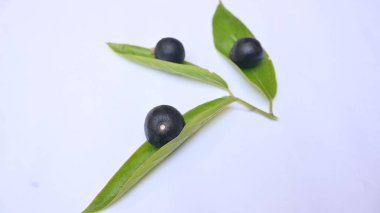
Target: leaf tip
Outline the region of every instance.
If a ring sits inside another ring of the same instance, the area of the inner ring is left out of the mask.
[[[97,205],[99,204],[93,201],[97,200],[95,199],[80,213],[95,213],[100,211],[105,208],[104,204],[103,206],[101,205]]]
[[[113,49],[114,45],[114,43],[110,42],[106,42],[106,43],[109,47]]]
[[[87,207],[86,209],[81,212],[82,213],[90,213],[90,210],[89,212]]]
[[[118,43],[106,42],[106,43],[114,52],[118,53],[122,53],[121,50],[120,45]]]
[[[99,209],[97,210],[93,209],[92,206],[93,205],[90,205],[80,213],[94,213],[98,211],[99,211]]]
[[[225,9],[225,7],[222,1],[223,0],[219,0],[218,8],[219,7],[220,7],[224,9]]]

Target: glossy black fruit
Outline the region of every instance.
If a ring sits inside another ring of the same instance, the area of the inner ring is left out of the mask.
[[[171,140],[178,136],[182,130],[185,124],[182,114],[178,110],[171,106],[167,105],[161,105],[156,107],[149,111],[146,117],[144,127],[146,137],[149,142],[156,147],[159,148],[161,147]]]
[[[154,50],[155,58],[167,61],[178,63],[183,63],[184,61],[185,55],[185,51],[183,46],[181,42],[174,38],[167,37],[169,38],[164,38],[159,41],[156,45],[156,46]]]
[[[264,56],[264,52],[259,41],[254,38],[250,37],[246,37],[239,39],[233,46],[231,50],[230,55],[231,60],[241,68],[249,68],[253,67],[259,63],[263,58]]]

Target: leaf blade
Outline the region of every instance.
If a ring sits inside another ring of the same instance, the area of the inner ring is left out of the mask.
[[[267,52],[265,52],[263,60],[259,64],[252,68],[240,68],[230,60],[229,55],[230,51],[237,40],[243,37],[255,37],[247,27],[236,17],[228,10],[224,6],[221,2],[219,4],[214,14],[212,22],[213,32],[214,44],[216,48],[228,61],[232,63],[237,70],[250,82],[250,84],[256,87],[267,97],[270,102],[275,98],[277,91],[277,83],[274,66]]]
[[[196,107],[184,114],[184,117],[186,124],[180,135],[159,149],[156,148],[146,141],[140,146],[115,174],[90,204],[83,212],[84,213],[97,212],[107,207],[117,200],[129,190],[150,171],[167,157],[210,120],[223,110],[227,106],[236,100],[236,98],[229,96],[224,97],[207,102]]]
[[[184,63],[180,64],[157,59],[154,56],[151,49],[146,48],[127,44],[107,43],[110,48],[117,53],[126,58],[146,66],[168,72],[172,74],[183,76],[189,78],[213,85],[224,89],[228,90],[228,85],[224,79],[217,74],[208,70],[185,61]]]

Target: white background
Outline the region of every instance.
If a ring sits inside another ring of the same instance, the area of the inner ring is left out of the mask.
[[[380,61],[380,2],[375,0],[350,1],[338,0],[290,0],[286,1],[264,0],[224,0],[224,4],[250,28],[272,57],[277,71],[278,93],[274,103],[274,111],[281,119],[275,123],[235,103],[191,139],[123,198],[104,212],[192,212],[244,213],[249,212],[272,213],[376,213],[380,212]],[[110,50],[105,43],[110,41],[153,47],[160,38],[168,36],[179,38],[185,46],[187,60],[216,72],[227,80],[235,94],[266,110],[267,101],[239,75],[215,50],[212,39],[211,20],[218,1],[133,0],[99,1],[0,0],[0,213],[36,212],[81,212],[122,164],[144,140],[143,123],[147,112],[156,105],[169,104],[184,112],[206,101],[226,95],[225,91],[207,85],[140,66],[122,58]]]

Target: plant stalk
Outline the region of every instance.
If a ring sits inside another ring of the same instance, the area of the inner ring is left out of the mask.
[[[278,119],[273,113],[269,113],[262,110],[256,107],[241,99],[234,96],[237,102],[238,102],[251,110],[256,112],[268,118],[273,120],[277,120]]]

